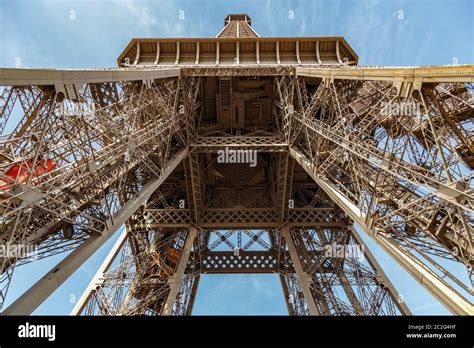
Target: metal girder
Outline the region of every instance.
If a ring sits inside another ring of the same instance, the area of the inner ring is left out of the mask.
[[[189,178],[191,185],[188,186],[191,191],[189,193],[191,200],[190,205],[193,211],[194,220],[196,224],[200,224],[202,215],[203,195],[203,183],[201,163],[198,156],[194,153],[190,153],[188,160],[190,178]]]
[[[205,228],[246,228],[250,227],[261,228],[276,228],[282,224],[274,219],[278,214],[278,210],[271,208],[256,208],[254,209],[207,209],[203,211],[201,222],[198,227]],[[331,208],[293,208],[288,210],[288,217],[285,221],[294,226],[342,227],[347,225],[347,220],[341,219],[334,221],[332,217],[341,215],[338,210]],[[132,224],[136,228],[147,228],[188,227],[192,225],[191,215],[189,209],[152,209],[150,208],[145,210],[147,214],[148,221]]]
[[[186,310],[185,314],[186,316],[190,316],[192,313],[198,288],[200,279],[200,275],[197,275],[194,279],[190,294],[189,295],[189,299]]]
[[[465,263],[472,278],[474,192],[472,187],[474,162],[472,142],[472,86],[474,65],[406,68],[354,67],[358,58],[343,39],[255,38],[247,15],[240,15],[248,25],[229,25],[220,39],[134,39],[117,61],[128,68],[72,70],[34,69],[0,69],[1,98],[0,129],[17,106],[24,112],[13,133],[0,139],[0,239],[4,242],[20,242],[40,246],[43,256],[71,249],[75,250],[6,310],[5,314],[29,314],[125,222],[127,229],[107,257],[74,310],[73,314],[190,315],[201,273],[279,273],[290,314],[347,315],[411,314],[373,256],[368,250],[349,219],[360,225],[373,239],[454,314],[473,314],[472,304],[463,296],[473,290],[431,258],[430,254]],[[214,154],[224,148],[258,151],[256,166],[220,163]],[[0,268],[1,306],[15,266],[24,259],[2,258]],[[327,246],[335,243],[342,247],[357,246],[364,248],[364,260],[325,253]],[[401,111],[385,110],[394,103],[415,103],[421,112],[402,119]],[[38,174],[37,166],[46,158],[57,165],[51,172]],[[11,171],[27,166],[27,180],[12,178]],[[74,109],[74,103],[87,105],[88,111]],[[171,43],[171,58],[162,43]],[[120,253],[119,266],[110,267]],[[162,194],[156,189],[166,180]]]
[[[359,245],[363,247],[363,251],[366,258],[373,268],[376,270],[379,284],[381,284],[386,288],[387,288],[394,302],[397,306],[402,315],[411,315],[411,312],[398,292],[395,287],[390,280],[386,275],[382,268],[359,234],[357,230],[352,226],[351,227],[352,235],[356,240]]]
[[[367,224],[367,216],[348,198],[325,179],[320,176],[315,170],[315,164],[300,152],[290,147],[290,153],[294,159],[298,162],[333,201],[354,221],[384,250],[391,256],[410,274],[448,309],[454,314],[461,315],[472,315],[474,311],[473,305],[449,284],[441,278],[432,270],[425,265],[414,255],[388,235],[375,230]]]
[[[291,235],[291,227],[285,226],[280,230],[286,242],[293,266],[294,266],[300,287],[304,295],[305,300],[308,306],[310,315],[319,315],[321,314],[316,304],[312,293],[310,288],[313,281],[310,275],[307,274],[303,269],[298,252],[297,251],[293,239]]]
[[[177,268],[175,272],[168,280],[168,284],[170,288],[169,292],[165,301],[163,307],[161,314],[164,315],[171,315],[172,308],[179,290],[189,258],[193,244],[198,232],[196,227],[191,227],[188,234],[180,256],[179,262]]]
[[[278,255],[276,251],[259,251],[239,250],[237,251],[215,251],[202,253],[201,258],[201,272],[204,274],[234,274],[239,273],[248,274],[253,273],[278,273]]]
[[[34,69],[12,68],[0,68],[0,86],[32,86],[51,85],[56,87],[56,92],[65,92],[67,86],[75,86],[80,87],[84,84],[89,83],[135,81],[151,81],[155,79],[159,79],[173,77],[178,77],[180,73],[180,69],[174,68],[147,70],[128,69],[122,68],[96,69],[69,70],[51,69]]]
[[[181,68],[181,76],[273,76],[286,75],[290,73],[294,72],[294,67],[290,66],[270,66],[266,67],[255,65],[256,66],[248,67],[223,66],[219,67],[185,67]]]
[[[350,153],[364,161],[367,161],[369,165],[377,167],[387,175],[391,176],[394,180],[405,181],[411,184],[425,187],[434,195],[466,210],[474,212],[474,198],[469,190],[463,190],[463,179],[453,182],[447,183],[434,178],[434,174],[423,168],[413,165],[395,157],[391,159],[381,150],[375,147],[361,142],[351,141],[345,137],[343,131],[335,131],[330,127],[316,121],[302,120],[304,125],[314,136],[318,135],[323,137]]]
[[[293,308],[293,304],[290,301],[290,293],[284,276],[283,275],[279,275],[280,281],[282,288],[284,296],[286,306],[287,306],[288,313],[290,316],[294,316],[296,314]]]
[[[26,315],[30,314],[49,296],[96,251],[113,235],[115,231],[127,221],[137,209],[145,203],[156,190],[166,179],[176,167],[190,152],[187,148],[179,151],[166,165],[160,177],[154,178],[144,185],[142,189],[138,191],[136,195],[126,202],[122,208],[111,218],[105,222],[106,227],[101,234],[97,234],[90,237],[54,267],[43,277],[6,309],[2,313],[8,315]]]
[[[91,299],[92,294],[99,285],[103,283],[104,273],[108,271],[112,263],[118,254],[123,245],[126,241],[127,237],[127,229],[125,228],[109,252],[94,276],[69,315],[80,315],[87,303]]]
[[[280,137],[264,136],[257,137],[257,136],[230,136],[228,137],[198,137],[191,145],[191,151],[202,153],[214,153],[227,147],[230,149],[243,150],[255,150],[259,152],[282,152],[287,150],[288,144],[283,141]]]
[[[459,65],[455,66],[440,66],[418,67],[343,67],[336,69],[329,69],[314,67],[310,68],[304,67],[296,67],[296,76],[305,76],[331,80],[343,79],[346,80],[371,81],[393,81],[401,83],[415,83],[446,82],[460,82],[471,81],[474,74],[474,65]]]
[[[15,87],[11,86],[6,86],[3,90],[0,95],[0,134],[3,134],[3,131],[8,121],[14,106],[17,99],[17,93],[15,93]]]
[[[372,261],[372,256],[364,244],[360,244],[348,224],[346,227],[328,229],[291,227],[288,238],[292,238],[294,245],[288,245],[288,251],[283,250],[282,258],[283,262],[281,272],[284,276],[284,285],[289,293],[289,304],[292,312],[301,315],[311,314],[306,298],[311,297],[320,315],[393,315],[400,314],[405,315],[410,313],[403,304],[396,304],[400,301],[397,292],[390,287],[383,272]],[[303,276],[297,274],[298,270],[291,255],[291,250],[294,247]],[[304,287],[301,283],[302,276],[309,288],[308,296],[304,291]],[[291,259],[294,269],[289,267],[287,256]]]
[[[278,213],[278,218],[281,224],[286,219],[285,212],[288,211],[288,207],[291,193],[292,173],[292,168],[288,167],[294,163],[290,161],[289,153],[284,153],[279,156],[277,168],[276,190]]]
[[[145,183],[149,177],[160,175],[164,160],[168,160],[177,119],[173,104],[178,97],[175,80],[146,87],[139,84],[119,87],[130,90],[126,98],[117,103],[107,100],[107,106],[78,113],[65,98],[62,102],[58,93],[53,93],[38,113],[38,102],[51,93],[51,89],[34,88],[23,95],[27,99],[21,101],[25,114],[20,129],[22,133],[21,137],[7,136],[0,144],[0,169],[2,179],[0,239],[7,243],[26,243],[30,245],[39,245],[43,255],[54,253],[53,244],[57,251],[73,249],[92,234],[99,233],[109,227],[105,224],[121,208],[123,200],[127,200],[127,195]],[[27,180],[9,178],[7,172],[16,166],[25,167]],[[16,259],[0,258],[0,268],[3,272],[16,265]],[[89,86],[80,92],[86,103],[95,103],[87,93]],[[49,162],[50,166],[49,172],[43,174],[39,168]],[[132,177],[137,178],[132,186],[127,180]],[[50,112],[42,111],[47,107]],[[153,160],[148,157],[153,153]]]

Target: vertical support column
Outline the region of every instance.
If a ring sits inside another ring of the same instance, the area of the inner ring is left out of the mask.
[[[351,304],[358,315],[365,315],[364,311],[346,275],[343,271],[337,274],[337,275],[340,280],[342,286]],[[326,245],[330,244],[324,233],[318,230],[318,235],[322,242]]]
[[[383,284],[387,288],[390,295],[396,304],[399,310],[402,315],[412,315],[412,313],[404,302],[400,300],[399,294],[389,279],[376,259],[362,239],[356,229],[352,225],[350,228],[354,238],[357,242],[357,243],[363,247],[363,251],[368,263],[376,270],[379,283]]]
[[[157,65],[159,63],[160,55],[160,42],[157,42],[156,53],[156,57],[154,63],[154,65]]]
[[[180,56],[180,44],[179,40],[176,44],[176,56],[175,65],[178,65],[179,64]]]
[[[321,58],[320,55],[320,43],[318,40],[316,43],[316,56],[318,63],[318,64],[322,64]]]
[[[298,41],[296,41],[296,56],[298,64],[301,64],[300,51],[300,44],[299,46],[300,42]]]
[[[396,261],[428,291],[434,296],[449,310],[454,314],[459,315],[472,315],[474,312],[474,306],[455,288],[447,282],[426,265],[415,255],[394,239],[382,233],[379,233],[371,226],[366,221],[367,217],[353,202],[337,189],[331,183],[319,176],[316,170],[314,163],[301,152],[290,147],[290,154],[305,170],[325,193],[354,221],[386,252]]]
[[[340,53],[340,42],[338,41],[336,41],[336,55],[339,63],[342,64],[343,64],[343,61],[341,60]]]
[[[351,304],[354,308],[358,316],[359,315],[365,315],[364,311],[347,277],[346,274],[342,273],[343,274],[338,274],[340,281],[345,293],[349,300]]]
[[[282,234],[286,242],[291,259],[296,272],[296,273],[300,287],[301,288],[308,307],[310,315],[320,315],[320,314],[313,296],[311,292],[310,285],[312,281],[311,277],[307,274],[304,271],[293,240],[291,234],[291,228],[288,224],[282,228]]]
[[[295,314],[294,308],[292,303],[290,303],[288,286],[287,285],[285,278],[283,275],[281,275],[279,276],[283,291],[285,299],[285,302],[287,307],[288,313],[290,316],[294,316]]]
[[[276,54],[277,64],[281,64],[280,57],[280,50],[279,43],[277,40],[276,45]]]
[[[287,194],[290,194],[291,191],[287,192],[288,185],[291,185],[291,181],[289,179],[289,154],[281,154],[278,158],[278,169],[277,195],[278,217],[278,222],[283,223],[285,215],[285,211],[287,211],[288,203],[288,199],[292,197],[287,197]]]
[[[186,239],[176,271],[168,280],[168,285],[170,286],[170,290],[165,303],[161,315],[171,315],[173,305],[176,299],[184,274],[185,269],[191,252],[191,249],[197,234],[197,227],[190,227],[189,232]]]
[[[84,309],[96,288],[97,286],[101,284],[105,272],[107,272],[124,244],[125,243],[128,232],[125,227],[123,231],[117,240],[101,265],[93,278],[77,303],[69,315],[80,315]]]
[[[200,52],[200,44],[198,41],[196,44],[196,56],[195,65],[198,65],[199,64]]]
[[[259,64],[260,64],[260,50],[259,43],[257,40],[256,45],[256,63]]]
[[[136,45],[137,47],[136,55],[133,65],[137,65],[140,57],[140,43],[138,40]]]
[[[239,42],[236,42],[236,64],[239,65],[240,65],[240,46]]]
[[[193,308],[199,284],[200,279],[200,275],[197,275],[194,280],[193,285],[191,291],[189,302],[185,313],[186,316],[190,316],[192,313]]]

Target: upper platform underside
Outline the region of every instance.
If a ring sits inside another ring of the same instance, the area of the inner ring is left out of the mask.
[[[142,65],[163,66],[231,66],[240,65],[249,66],[272,65],[325,65],[329,64],[340,65],[357,65],[358,57],[343,37],[308,37],[290,38],[286,37],[272,38],[248,37],[219,37],[215,38],[158,38],[154,39],[138,38],[133,39],[118,58],[118,65],[122,67]]]
[[[244,14],[228,14],[224,20],[224,26],[215,38],[136,38],[131,41],[118,58],[118,65],[121,67],[141,65],[162,66],[223,66],[242,65],[246,66],[261,65],[306,65],[331,64],[357,65],[358,57],[343,37],[271,37],[261,38],[257,32],[252,28],[250,15]]]

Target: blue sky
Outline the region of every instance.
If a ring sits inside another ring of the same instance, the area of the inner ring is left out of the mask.
[[[119,1],[103,0],[62,1],[56,0],[0,0],[0,66],[75,68],[116,66],[116,59],[132,37],[214,37],[222,27],[225,15],[229,13],[249,13],[254,29],[262,36],[343,36],[359,56],[359,65],[411,66],[424,65],[474,64],[474,0],[384,0],[376,1],[336,0],[262,1],[175,0],[157,1],[123,0]],[[270,275],[211,275],[201,277],[194,314],[287,314],[278,277]],[[414,314],[449,314],[442,306],[371,241],[364,238]],[[68,314],[74,305],[74,299],[79,297],[117,237],[118,233],[64,283],[35,313],[40,314]],[[8,305],[64,256],[59,255],[16,269],[7,300]]]

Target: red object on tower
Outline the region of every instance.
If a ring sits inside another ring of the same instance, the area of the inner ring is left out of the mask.
[[[10,166],[3,175],[3,177],[0,181],[0,197],[3,193],[11,192],[10,186],[19,183],[24,184],[29,180],[31,166],[33,165],[33,160],[29,160],[23,163],[16,163]],[[33,178],[31,182],[33,186],[36,186],[39,182],[37,178],[53,170],[56,166],[56,162],[48,159],[40,159],[36,161],[34,170],[32,172]]]

